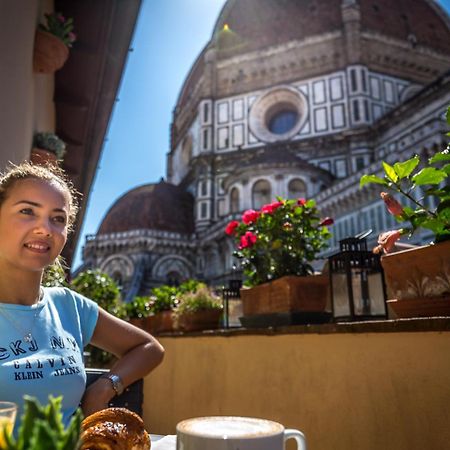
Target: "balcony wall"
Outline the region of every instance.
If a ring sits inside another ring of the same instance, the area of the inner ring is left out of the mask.
[[[234,331],[188,335],[161,336],[160,340],[166,349],[166,356],[162,366],[144,380],[144,420],[150,433],[174,434],[176,423],[186,418],[207,415],[237,415],[262,417],[278,421],[290,428],[298,428],[306,434],[310,450],[424,450],[446,449],[450,440],[450,318],[444,319],[422,319],[355,324],[299,326],[276,330]]]

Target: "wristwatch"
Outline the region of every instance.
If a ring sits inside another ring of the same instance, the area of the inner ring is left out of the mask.
[[[124,389],[123,383],[121,378],[118,375],[110,373],[105,374],[100,377],[103,378],[109,379],[116,394],[116,395],[120,395],[123,393]]]

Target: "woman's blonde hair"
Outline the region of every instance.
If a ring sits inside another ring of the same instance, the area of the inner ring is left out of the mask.
[[[0,208],[7,197],[9,190],[13,187],[16,182],[28,179],[42,180],[54,184],[62,189],[67,195],[69,209],[68,214],[68,231],[72,230],[78,209],[78,193],[75,189],[72,183],[62,169],[54,165],[34,165],[28,162],[24,162],[18,165],[10,165],[0,177]]]

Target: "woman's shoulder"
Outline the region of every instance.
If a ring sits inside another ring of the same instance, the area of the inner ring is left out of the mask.
[[[44,293],[47,298],[52,302],[57,304],[63,301],[66,305],[68,301],[74,304],[82,306],[91,306],[97,305],[95,302],[82,295],[71,289],[66,287],[44,287]]]

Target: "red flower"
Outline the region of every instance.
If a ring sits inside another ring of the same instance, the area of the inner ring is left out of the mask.
[[[260,213],[252,209],[249,210],[246,210],[243,214],[242,218],[243,222],[247,225],[254,223],[258,218]]]
[[[387,253],[391,252],[395,248],[395,243],[401,236],[403,230],[392,230],[383,233],[379,235],[378,240],[378,246],[373,249],[373,252],[377,254],[382,252]]]
[[[235,229],[239,226],[239,222],[235,220],[229,222],[227,226],[226,225],[225,233],[228,235],[232,235],[235,233]]]
[[[284,204],[283,203],[283,202],[278,201],[270,204],[264,205],[261,209],[261,211],[262,213],[271,214],[277,209]]]
[[[248,230],[243,236],[241,236],[239,249],[248,248],[246,247],[251,247],[255,244],[257,240],[257,236]]]
[[[332,225],[334,224],[334,220],[332,218],[328,217],[325,217],[319,224],[319,226],[327,226]]]
[[[404,215],[404,211],[402,205],[393,197],[388,193],[382,191],[380,195],[383,200],[390,214],[391,214],[396,217]]]
[[[306,199],[304,198],[300,198],[297,200],[297,204],[300,206],[304,206],[306,203]]]

